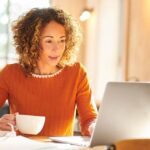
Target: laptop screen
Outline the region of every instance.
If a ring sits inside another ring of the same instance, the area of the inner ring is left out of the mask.
[[[100,106],[99,112],[95,129],[93,134],[91,140],[90,146],[92,146],[104,144],[112,144],[118,141],[126,139],[145,138],[150,138],[150,83],[146,83],[126,82],[109,82],[106,87],[101,105]]]

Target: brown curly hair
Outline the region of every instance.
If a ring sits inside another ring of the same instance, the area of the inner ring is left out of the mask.
[[[18,20],[14,21],[12,28],[13,33],[14,43],[16,50],[19,55],[19,62],[23,67],[24,71],[28,74],[32,73],[37,66],[37,62],[40,54],[40,46],[39,48],[40,34],[41,30],[51,21],[55,21],[65,27],[66,35],[66,45],[64,53],[58,65],[60,67],[64,67],[65,65],[69,65],[74,63],[76,59],[76,52],[78,51],[80,44],[82,36],[81,32],[80,27],[76,20],[73,19],[71,15],[68,14],[62,10],[57,8],[43,8],[41,9],[37,8],[33,8],[28,12],[24,15],[19,17]]]

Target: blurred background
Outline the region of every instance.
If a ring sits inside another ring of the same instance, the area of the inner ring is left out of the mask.
[[[150,76],[150,40],[150,0],[27,0],[23,1],[19,0],[1,0],[0,3],[0,69],[4,67],[6,64],[11,63],[17,62],[17,55],[14,48],[12,39],[11,26],[12,21],[16,20],[19,16],[27,11],[32,8],[39,7],[48,7],[55,6],[63,9],[71,14],[80,22],[83,32],[83,36],[84,36],[80,51],[78,55],[78,60],[85,65],[86,69],[87,68],[92,90],[96,102],[98,106],[102,98],[106,83],[110,81],[140,81],[149,82]]]

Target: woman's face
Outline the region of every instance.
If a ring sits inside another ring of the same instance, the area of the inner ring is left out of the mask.
[[[63,54],[65,49],[66,39],[66,34],[64,26],[54,21],[50,21],[52,22],[48,23],[42,31],[40,37],[40,46],[41,50],[39,59],[38,63],[42,63],[40,64],[45,65],[52,67],[56,67],[56,66],[59,62]]]

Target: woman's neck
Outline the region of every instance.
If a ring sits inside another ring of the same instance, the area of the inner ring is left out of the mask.
[[[46,66],[42,66],[38,65],[35,69],[34,72],[35,74],[46,75],[53,74],[57,72],[59,69],[60,71],[60,68],[56,66],[54,67]]]

